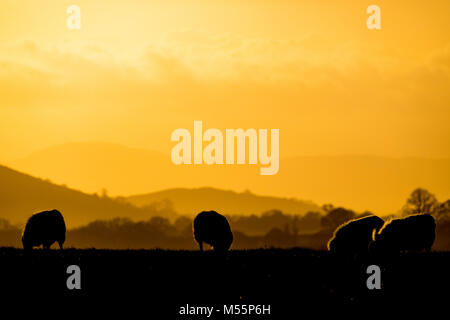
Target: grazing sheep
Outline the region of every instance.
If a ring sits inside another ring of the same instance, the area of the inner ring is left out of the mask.
[[[50,211],[44,211],[33,215],[29,218],[22,235],[22,243],[25,250],[32,249],[32,247],[43,245],[44,249],[49,249],[54,242],[57,242],[62,250],[65,239],[66,228],[63,216],[58,210],[52,210]]]
[[[435,239],[435,230],[436,226],[434,218],[429,214],[418,214],[399,219],[394,219],[385,223],[383,227],[377,232],[373,234],[373,241],[370,246],[370,251],[374,253],[386,252],[397,253],[404,251],[420,251],[424,249],[428,252],[430,251]]]
[[[338,227],[335,231],[327,246],[329,251],[337,255],[345,256],[348,255],[353,257],[368,253],[368,249],[369,245],[372,240],[372,235],[374,230],[378,231],[383,226],[384,222],[382,219],[374,215],[371,215],[357,219],[351,220]]]
[[[201,252],[203,249],[203,242],[204,242],[212,246],[216,252],[226,252],[231,246],[233,239],[233,235],[228,222],[224,216],[214,211],[203,211],[197,215],[193,222],[195,239],[199,244]]]

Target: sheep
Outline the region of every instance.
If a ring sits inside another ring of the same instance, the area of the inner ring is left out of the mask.
[[[37,246],[43,245],[43,249],[49,249],[54,242],[58,242],[60,249],[63,249],[63,244],[65,240],[66,227],[64,219],[61,213],[57,209],[49,211],[45,211],[32,215],[27,222],[22,235],[22,243],[25,250],[29,250]]]
[[[204,242],[212,246],[216,252],[226,252],[230,247],[233,241],[233,235],[228,222],[224,216],[214,211],[201,211],[196,217],[193,222],[195,240],[199,243],[200,250],[203,251],[203,242]]]
[[[351,220],[343,224],[336,229],[332,237],[327,244],[328,250],[332,253],[341,256],[351,256],[356,257],[368,253],[368,249],[369,245],[372,240],[372,235],[374,230],[378,231],[383,226],[384,220],[375,215],[371,215],[357,219]]]
[[[381,252],[388,253],[399,253],[405,251],[422,251],[424,248],[426,252],[430,251],[435,239],[435,231],[436,225],[435,220],[431,214],[417,214],[398,219],[393,219],[385,223],[383,227],[377,232],[373,232],[373,240],[370,246],[370,251],[376,254]]]

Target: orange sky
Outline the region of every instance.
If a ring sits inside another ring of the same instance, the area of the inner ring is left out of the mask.
[[[192,128],[193,120],[202,120],[206,128],[280,128],[280,157],[307,155],[369,154],[384,156],[450,157],[450,106],[450,39],[449,1],[350,1],[238,0],[222,1],[200,0],[127,1],[91,0],[59,1],[5,0],[0,5],[0,163],[17,159],[51,146],[80,141],[101,141],[154,150],[168,155],[174,144],[170,140],[170,133],[177,128]],[[375,3],[381,7],[382,31],[371,31],[366,28],[366,7]],[[68,30],[66,8],[73,3],[81,6],[82,30]]]

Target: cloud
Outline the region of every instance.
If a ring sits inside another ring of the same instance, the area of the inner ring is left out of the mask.
[[[66,105],[84,105],[89,108],[100,100],[105,104],[120,107],[131,103],[135,106],[143,105],[154,102],[178,111],[177,101],[185,99],[201,108],[206,100],[214,100],[214,95],[229,96],[252,104],[250,97],[260,103],[259,99],[286,104],[286,100],[281,98],[281,94],[297,99],[305,99],[311,104],[323,109],[334,108],[330,101],[324,101],[325,97],[317,96],[318,92],[323,92],[336,99],[336,105],[343,110],[355,104],[346,98],[357,91],[357,97],[369,97],[378,103],[402,99],[413,100],[419,97],[442,91],[449,83],[449,46],[431,55],[428,60],[404,67],[403,62],[390,57],[376,55],[368,57],[362,54],[355,43],[338,44],[328,41],[319,35],[310,35],[302,39],[285,41],[246,37],[227,34],[212,34],[196,31],[182,31],[167,34],[163,42],[148,46],[138,60],[120,59],[105,47],[89,45],[79,47],[79,51],[61,49],[45,49],[32,42],[26,42],[6,48],[0,56],[0,81],[2,85],[3,103],[13,104],[60,105],[62,99]]]
[[[339,43],[318,34],[312,34],[297,40],[279,40],[251,37],[227,33],[221,34],[212,34],[200,31],[187,30],[168,33],[161,42],[150,44],[137,60],[116,58],[112,51],[98,45],[88,44],[77,49],[69,48],[46,50],[29,41],[3,51],[0,58],[3,63],[2,76],[14,76],[13,65],[17,65],[16,76],[25,78],[24,69],[29,68],[29,73],[40,72],[48,78],[53,75],[52,79],[71,82],[82,81],[104,76],[109,79],[134,78],[138,81],[166,82],[171,81],[224,81],[266,83],[273,85],[283,85],[287,83],[301,83],[314,85],[340,83],[345,79],[352,81],[361,76],[361,72],[370,70],[371,76],[379,76],[389,80],[404,75],[419,75],[424,67],[431,71],[449,74],[450,50],[448,46],[431,56],[427,64],[418,60],[409,64],[401,59],[387,55],[354,42]]]
[[[339,146],[350,152],[349,146],[366,153],[388,148],[382,141],[394,140],[391,151],[396,152],[400,143],[409,148],[409,140],[413,139],[427,149],[425,136],[430,140],[444,141],[450,134],[444,121],[449,115],[448,105],[450,97],[447,89],[450,85],[448,66],[448,46],[423,60],[405,61],[376,51],[370,57],[362,46],[353,42],[340,44],[313,34],[302,39],[286,41],[189,31],[168,34],[162,42],[149,45],[138,58],[118,56],[107,47],[86,45],[76,48],[48,48],[29,42],[0,50],[0,115],[7,121],[18,107],[40,109],[39,121],[48,126],[57,126],[57,130],[70,131],[71,140],[87,140],[79,130],[81,122],[90,124],[90,133],[106,141],[126,130],[129,139],[142,141],[151,139],[150,134],[170,134],[166,130],[186,125],[195,119],[203,119],[206,123],[215,122],[217,127],[231,123],[235,126],[283,127],[286,133],[293,137],[300,134],[309,138],[311,146],[322,145],[324,150],[333,150]],[[440,142],[433,145],[434,150],[448,149]],[[122,138],[111,140],[128,144]],[[295,147],[294,138],[287,146]],[[428,133],[418,138],[419,131]]]

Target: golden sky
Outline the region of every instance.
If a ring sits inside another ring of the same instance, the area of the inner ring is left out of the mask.
[[[170,140],[170,133],[177,128],[192,128],[193,120],[202,120],[205,128],[280,128],[280,157],[303,155],[367,154],[392,157],[450,157],[450,39],[450,1],[355,1],[234,0],[224,1],[202,0],[121,1],[99,0],[3,0],[0,5],[0,162],[17,159],[51,146],[80,141],[101,141],[154,150],[168,155],[174,144]],[[372,3],[381,7],[382,30],[366,29],[366,9]],[[67,8],[72,3],[81,7],[81,30],[67,30]]]

